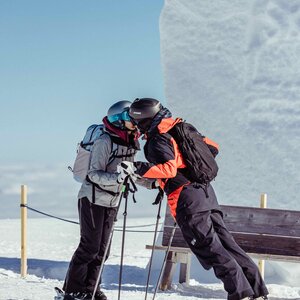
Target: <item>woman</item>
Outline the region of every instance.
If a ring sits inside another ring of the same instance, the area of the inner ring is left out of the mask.
[[[64,299],[91,299],[95,286],[102,261],[107,259],[108,255],[104,257],[104,251],[107,246],[109,237],[116,215],[121,193],[122,185],[124,178],[123,174],[116,173],[118,164],[124,160],[133,161],[136,153],[139,147],[136,128],[129,119],[128,112],[131,102],[127,101],[119,101],[110,107],[103,121],[105,133],[100,136],[95,142],[91,151],[91,158],[90,167],[86,179],[82,185],[78,195],[78,207],[80,223],[80,242],[71,260],[65,280],[63,289],[65,293]],[[107,300],[107,298],[98,286],[95,300]]]

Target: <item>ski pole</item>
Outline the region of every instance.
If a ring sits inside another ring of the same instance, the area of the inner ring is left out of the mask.
[[[165,267],[167,259],[171,246],[175,232],[176,228],[176,222],[175,222],[172,230],[170,238],[164,259],[160,272],[156,285],[152,300],[154,300],[158,289],[159,284],[161,279],[162,273]]]
[[[114,222],[111,229],[105,249],[102,261],[100,267],[96,282],[91,300],[94,300],[98,285],[99,285],[100,279],[103,271],[105,259],[106,256],[112,239],[114,230],[115,222]],[[122,193],[120,197],[119,203],[117,208],[117,212],[116,215],[117,215],[119,210],[122,198],[126,191],[128,179],[128,177],[126,177],[122,188]]]
[[[120,300],[121,288],[122,281],[123,265],[124,252],[125,240],[125,232],[126,228],[127,212],[128,197],[129,189],[129,184],[130,183],[126,182],[126,188],[124,193],[125,203],[125,207],[123,215],[124,216],[123,221],[123,226],[122,239],[121,254],[121,258],[119,274],[119,279],[118,296],[118,300]],[[130,177],[129,175],[128,178]]]
[[[149,267],[147,279],[145,295],[145,300],[147,299],[148,290],[149,286],[150,277],[152,265],[153,256],[154,254],[154,250],[157,234],[158,229],[159,221],[161,217],[160,215],[162,199],[161,199],[159,203],[158,211],[157,216],[156,222],[154,235],[152,248],[151,255],[149,263]],[[159,194],[161,193],[159,190]]]

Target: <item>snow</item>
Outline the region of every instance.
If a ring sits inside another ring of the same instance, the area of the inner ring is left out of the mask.
[[[175,116],[179,116],[196,125],[200,131],[220,144],[220,153],[218,159],[220,170],[215,184],[221,203],[257,206],[260,193],[269,194],[269,206],[275,208],[300,209],[299,195],[300,177],[299,169],[300,121],[300,0],[213,0],[166,0],[160,20],[162,62],[166,97],[169,107]]]
[[[46,218],[36,219],[28,219],[28,276],[24,279],[20,278],[20,219],[6,219],[0,220],[0,300],[28,300],[53,299],[55,286],[62,287],[69,261],[77,245],[79,236],[79,225],[68,223],[53,219]],[[122,299],[133,299],[140,300],[144,298],[145,285],[148,271],[147,267],[151,252],[145,249],[145,244],[152,244],[153,233],[133,233],[127,232],[126,237],[123,276]],[[158,293],[157,300],[212,299],[226,299],[226,295],[220,282],[216,281],[208,283],[209,272],[203,270],[198,263],[193,263],[190,286],[177,284],[178,274],[175,275],[172,290]],[[107,262],[103,276],[103,289],[110,299],[116,299],[118,292],[118,282],[121,245],[121,231],[114,233],[113,243],[110,257]],[[300,299],[300,287],[285,286],[276,284],[267,280],[267,285],[270,291],[271,299]],[[156,251],[153,264],[153,271],[150,281],[150,287],[148,299],[152,299],[153,288],[156,282],[163,257],[163,252]],[[128,215],[128,226],[151,224],[155,223],[155,218],[132,218]],[[129,228],[139,230],[154,230],[154,224],[150,227],[142,228]],[[120,227],[123,221],[121,215],[116,225]]]
[[[161,49],[166,99],[174,117],[179,116],[196,125],[200,132],[219,143],[220,151],[217,159],[220,169],[214,185],[220,204],[252,206],[258,206],[261,193],[268,193],[268,207],[300,210],[299,194],[300,178],[300,161],[299,157],[300,133],[300,0],[213,0],[166,0],[160,19]],[[269,263],[267,278],[273,278],[272,282],[300,286],[300,264],[287,264]]]

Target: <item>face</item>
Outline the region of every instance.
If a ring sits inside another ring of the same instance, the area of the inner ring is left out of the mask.
[[[128,113],[128,110],[125,110],[122,114],[122,119],[124,122],[125,128],[131,131],[132,131],[136,130],[136,126],[133,123]]]
[[[152,123],[152,119],[151,118],[147,118],[145,119],[139,120],[134,122],[141,133],[146,133],[149,129]]]
[[[125,126],[128,130],[132,131],[136,129],[136,126],[130,121],[124,121]]]

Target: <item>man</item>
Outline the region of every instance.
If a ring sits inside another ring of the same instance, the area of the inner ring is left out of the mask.
[[[110,107],[106,117],[102,120],[105,127],[105,133],[96,140],[92,149],[90,166],[86,180],[83,183],[78,195],[78,206],[80,222],[80,242],[71,260],[65,281],[63,289],[66,293],[64,299],[91,299],[94,289],[102,260],[106,260],[109,257],[103,257],[104,253],[116,214],[118,205],[120,198],[123,180],[126,174],[122,173],[117,173],[117,166],[122,160],[132,161],[139,147],[136,128],[132,123],[127,113],[132,102],[126,101],[119,101]],[[97,300],[106,300],[107,298],[103,292],[98,288],[95,298]],[[113,159],[111,157],[113,151]]]
[[[145,178],[157,178],[168,197],[168,204],[172,214],[181,229],[183,236],[191,249],[201,264],[206,269],[213,268],[215,275],[224,283],[224,287],[228,294],[228,300],[253,299],[267,299],[268,291],[255,264],[236,243],[224,224],[217,199],[211,184],[207,185],[191,182],[188,177],[185,163],[174,138],[168,133],[181,119],[173,119],[170,111],[162,106],[158,100],[150,98],[143,98],[134,100],[130,108],[129,114],[133,122],[145,136],[147,141],[144,147],[145,156],[149,163],[143,162],[127,163],[127,169]]]

